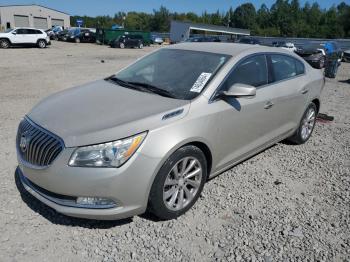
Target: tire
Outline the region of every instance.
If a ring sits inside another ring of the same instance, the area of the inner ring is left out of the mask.
[[[149,197],[148,207],[148,211],[160,219],[165,220],[177,218],[189,210],[194,205],[201,193],[205,182],[207,179],[207,162],[204,153],[197,147],[190,145],[179,149],[168,158],[159,171],[153,183]],[[176,169],[178,172],[178,176],[176,176]],[[183,170],[183,164],[185,168]]]
[[[45,40],[38,40],[38,43],[37,44],[39,48],[46,48],[47,44]]]
[[[10,47],[10,43],[9,40],[5,39],[1,39],[0,42],[0,48],[4,48],[5,49]]]
[[[80,43],[81,42],[79,38],[75,38],[75,43]]]
[[[304,113],[299,125],[299,126],[294,135],[288,139],[290,141],[296,144],[301,145],[299,144],[304,144],[311,136],[315,126],[317,113],[317,108],[315,104],[311,103],[308,107]]]
[[[325,67],[325,57],[321,57],[323,58],[320,58],[318,65],[318,69],[321,69]]]
[[[125,44],[124,43],[120,43],[119,46],[122,50],[123,49],[125,48]]]
[[[144,46],[143,43],[139,43],[138,47],[139,49],[143,49]]]

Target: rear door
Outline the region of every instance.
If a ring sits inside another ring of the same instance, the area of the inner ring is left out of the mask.
[[[27,34],[25,36],[27,42],[28,40],[28,44],[29,43],[35,44],[37,42],[38,36],[38,30],[31,29],[27,29]]]
[[[265,106],[271,105],[269,109],[266,110],[270,112],[269,116],[270,120],[269,125],[271,129],[270,137],[273,138],[283,135],[295,129],[299,124],[302,113],[304,112],[309,90],[306,84],[304,63],[291,56],[282,54],[268,54],[267,59],[269,66],[269,70],[270,74],[269,79],[269,85],[264,88],[264,93],[268,99]]]

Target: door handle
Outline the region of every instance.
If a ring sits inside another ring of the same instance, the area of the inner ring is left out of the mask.
[[[305,89],[301,91],[302,94],[306,94],[310,91],[307,89]]]
[[[264,109],[269,109],[275,104],[270,101],[266,103],[264,107]]]

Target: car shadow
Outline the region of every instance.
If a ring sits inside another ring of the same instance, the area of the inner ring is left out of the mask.
[[[241,105],[239,101],[234,97],[230,97],[229,96],[222,98],[222,99],[238,111],[241,111]]]
[[[14,175],[16,186],[24,203],[31,209],[36,213],[40,214],[43,217],[52,223],[55,224],[73,227],[80,227],[92,229],[108,229],[114,227],[121,226],[132,222],[132,218],[130,218],[119,220],[95,220],[79,218],[70,217],[59,213],[50,207],[38,200],[29,193],[23,186],[19,177],[18,166],[14,173]]]
[[[350,84],[350,79],[346,80],[339,80],[338,82]]]

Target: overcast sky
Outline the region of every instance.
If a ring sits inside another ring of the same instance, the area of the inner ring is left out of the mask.
[[[221,11],[227,11],[231,5],[234,8],[243,3],[248,2],[240,0],[235,1],[223,0],[85,0],[81,1],[75,0],[36,0],[32,1],[18,0],[0,0],[0,5],[25,4],[38,4],[63,11],[73,15],[87,15],[91,16],[102,15],[114,15],[117,11],[122,11],[126,12],[131,11],[142,11],[150,13],[153,9],[157,9],[162,5],[163,5],[172,11],[183,12],[187,12],[191,11],[200,14],[204,11],[213,12],[219,9]],[[333,5],[337,5],[342,1],[332,0],[319,0],[318,2],[322,8],[328,8]],[[267,0],[263,1],[257,0],[259,1],[251,1],[257,9],[264,3],[269,7],[276,1],[272,0]],[[301,0],[299,1],[302,5],[307,1]],[[345,3],[350,4],[350,0],[344,0]],[[313,2],[312,0],[308,2]]]

